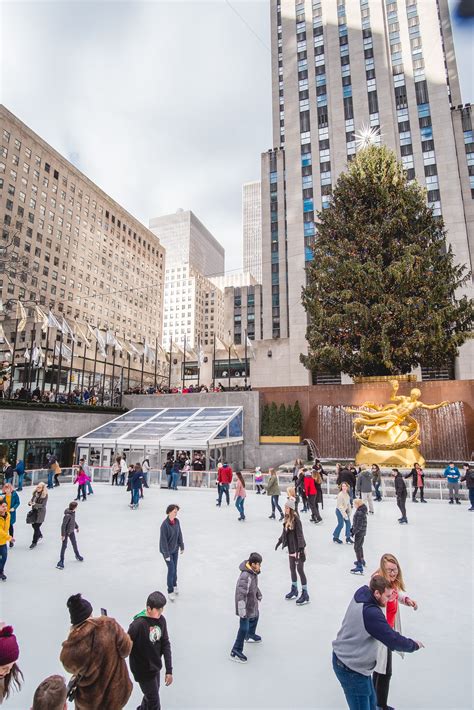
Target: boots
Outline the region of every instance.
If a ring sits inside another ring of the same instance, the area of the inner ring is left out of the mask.
[[[290,592],[285,596],[285,599],[290,600],[294,599],[294,598],[298,597],[298,590],[296,585],[292,585]]]
[[[354,568],[349,571],[353,574],[358,574],[363,575],[363,567],[362,563],[357,562]]]
[[[272,513],[269,517],[269,519],[275,519],[275,514]]]
[[[453,498],[451,498],[450,497],[449,504],[453,504],[454,502]]]
[[[454,499],[456,500],[456,504],[459,504],[460,506],[461,502],[459,499],[459,498]]]
[[[417,503],[418,503],[418,501],[415,496],[414,498],[413,496],[412,501],[412,502]]]
[[[301,606],[305,604],[309,603],[310,599],[306,589],[303,589],[301,595],[296,601],[296,605]]]

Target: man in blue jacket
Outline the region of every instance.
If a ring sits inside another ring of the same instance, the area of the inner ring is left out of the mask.
[[[377,706],[372,674],[376,666],[378,642],[382,643],[393,651],[410,653],[422,648],[423,644],[403,636],[391,628],[382,610],[390,599],[392,594],[392,588],[382,575],[375,575],[371,580],[369,586],[363,586],[357,590],[347,610],[341,627],[333,644],[333,669],[343,689],[350,710],[376,710]]]
[[[461,504],[461,501],[459,499],[459,482],[461,475],[460,471],[451,461],[444,471],[444,477],[447,479],[449,496],[450,498],[449,503],[453,505],[455,497],[456,504]]]

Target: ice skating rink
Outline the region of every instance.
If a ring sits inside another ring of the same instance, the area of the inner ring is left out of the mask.
[[[163,710],[301,710],[345,709],[344,696],[331,668],[331,645],[355,588],[367,582],[383,552],[393,552],[401,562],[408,592],[419,603],[419,611],[401,607],[403,633],[424,643],[426,648],[402,659],[395,653],[389,703],[399,710],[468,710],[473,707],[473,515],[463,506],[431,501],[427,505],[407,503],[409,525],[398,525],[399,511],[391,499],[375,505],[375,515],[369,516],[365,550],[367,573],[362,577],[349,574],[354,558],[352,546],[332,543],[335,499],[326,498],[323,523],[314,527],[302,513],[308,560],[306,566],[311,604],[300,608],[283,598],[290,588],[287,553],[273,550],[282,524],[269,519],[270,498],[249,492],[246,501],[246,522],[240,524],[235,506],[215,508],[215,491],[147,490],[138,511],[129,510],[126,489],[97,483],[94,495],[78,506],[79,548],[86,561],[77,563],[69,546],[64,571],[57,570],[62,512],[74,495],[73,486],[65,484],[50,492],[43,539],[36,549],[29,550],[32,529],[25,522],[30,489],[22,491],[15,532],[16,546],[10,552],[6,568],[7,582],[1,584],[1,619],[14,626],[20,645],[19,664],[26,678],[22,693],[11,696],[5,707],[20,710],[30,709],[35,688],[47,675],[64,672],[58,660],[62,641],[68,636],[69,622],[66,598],[79,591],[93,604],[95,616],[103,606],[126,630],[134,614],[143,609],[149,591],[166,591],[166,566],[158,551],[159,530],[167,504],[178,502],[186,550],[178,562],[179,599],[165,608],[173,652],[174,684],[161,690]],[[258,631],[264,643],[245,646],[249,660],[246,666],[228,661],[238,622],[234,612],[234,591],[240,563],[254,550],[264,555],[260,583],[263,594]],[[142,699],[137,685],[127,708],[136,709]]]

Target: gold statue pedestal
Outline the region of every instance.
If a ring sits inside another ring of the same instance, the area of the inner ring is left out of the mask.
[[[425,460],[419,452],[417,448],[407,448],[392,450],[374,449],[361,445],[355,459],[355,464],[359,466],[364,464],[368,465],[377,464],[382,467],[387,466],[408,468],[412,468],[415,463],[419,463],[421,467],[425,467]]]

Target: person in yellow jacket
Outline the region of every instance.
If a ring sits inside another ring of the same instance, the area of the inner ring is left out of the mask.
[[[9,533],[10,523],[10,515],[7,510],[7,503],[2,499],[0,499],[0,580],[5,582],[6,578],[4,571],[8,555],[8,543],[11,541],[15,542]]]

